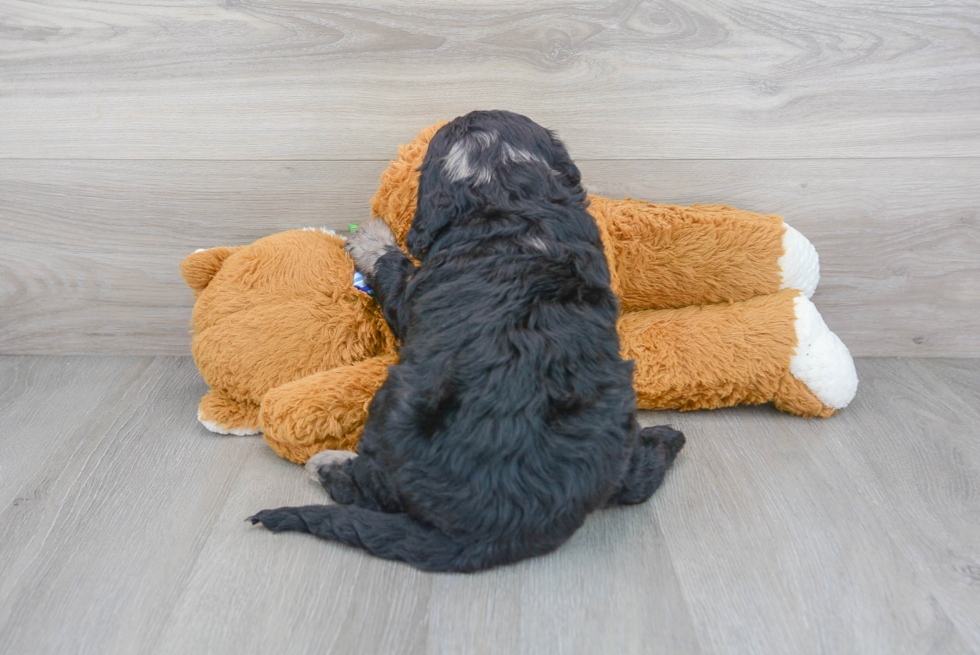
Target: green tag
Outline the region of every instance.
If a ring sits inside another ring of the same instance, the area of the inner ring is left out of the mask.
[[[359,227],[355,224],[351,224],[353,223],[349,224],[349,232],[352,233]]]

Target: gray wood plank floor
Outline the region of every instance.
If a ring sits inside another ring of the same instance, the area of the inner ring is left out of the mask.
[[[205,389],[190,359],[182,357],[0,357],[0,652],[9,653],[601,653],[980,653],[980,360],[858,360],[862,388],[852,406],[830,420],[803,420],[761,407],[690,413],[646,413],[644,423],[670,422],[687,432],[689,444],[662,489],[647,505],[596,513],[569,543],[549,556],[477,575],[430,575],[300,535],[273,535],[242,521],[257,508],[324,501],[324,494],[294,465],[276,457],[260,438],[215,437],[196,424],[194,407]]]

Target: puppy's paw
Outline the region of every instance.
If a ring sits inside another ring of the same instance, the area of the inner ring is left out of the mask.
[[[305,469],[310,477],[318,483],[322,481],[320,470],[342,465],[347,460],[357,457],[357,453],[341,450],[325,450],[314,455],[309,459],[305,465]]]
[[[273,532],[294,531],[308,531],[298,511],[301,508],[284,507],[277,509],[263,510],[246,519],[253,525],[261,523],[264,527]]]
[[[662,425],[653,427],[643,428],[640,434],[641,442],[648,447],[661,448],[664,461],[668,467],[675,459],[680,451],[684,446],[686,442],[684,434],[668,425]]]
[[[352,258],[358,271],[366,275],[374,275],[377,261],[386,251],[390,247],[398,248],[397,242],[391,230],[383,220],[377,218],[373,218],[356,229],[347,239],[344,249]]]

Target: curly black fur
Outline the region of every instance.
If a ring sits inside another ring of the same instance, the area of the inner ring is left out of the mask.
[[[616,325],[619,313],[597,227],[588,212],[578,169],[557,137],[524,116],[502,111],[480,111],[461,117],[440,129],[430,143],[421,171],[417,212],[407,239],[408,250],[423,264],[417,268],[397,247],[387,246],[368,280],[400,345],[400,360],[372,401],[356,458],[322,467],[319,480],[341,505],[264,510],[250,519],[274,531],[297,530],[360,547],[373,554],[434,571],[474,571],[546,553],[568,540],[590,511],[612,504],[636,504],[652,496],[685,441],[682,434],[665,426],[640,430],[636,421],[631,362],[621,360]]]

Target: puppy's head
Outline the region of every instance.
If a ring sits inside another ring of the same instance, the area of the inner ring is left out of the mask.
[[[406,237],[406,246],[414,258],[421,259],[436,240],[463,217],[482,210],[519,211],[520,204],[547,202],[564,204],[583,203],[585,198],[578,169],[556,136],[527,117],[507,111],[474,111],[443,126],[432,138],[421,167],[417,206],[412,225]]]

